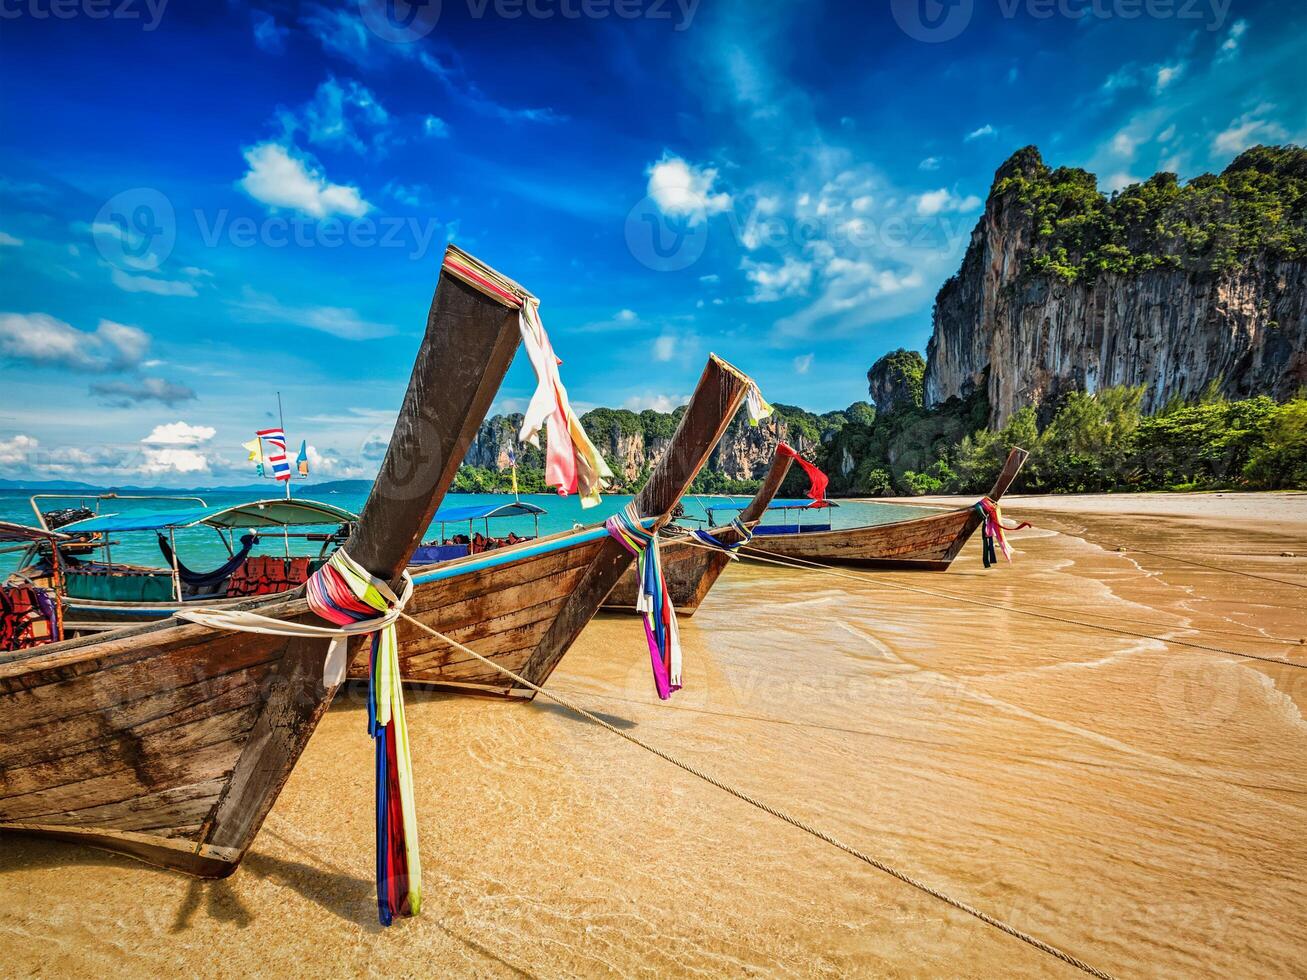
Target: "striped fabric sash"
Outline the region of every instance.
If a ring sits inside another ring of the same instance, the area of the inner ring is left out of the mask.
[[[1017,531],[1032,526],[1027,522],[1021,522],[1012,528],[1003,526],[1000,506],[994,501],[986,497],[974,504],[982,519],[982,533],[987,542],[996,542],[1007,561],[1011,563],[1011,550],[1005,535],[1005,531]]]
[[[375,745],[376,765],[376,865],[379,921],[389,927],[394,917],[420,914],[421,877],[410,746],[406,723],[394,621],[372,635],[368,699],[368,728]],[[340,548],[308,582],[306,595],[310,608],[321,617],[341,627],[377,618],[401,603],[385,581],[375,578]]]
[[[734,552],[751,541],[753,536],[753,531],[744,524],[740,519],[736,518],[732,522],[731,526],[739,536],[739,540],[729,544],[721,541],[706,530],[692,530],[690,535],[703,543],[727,552]]]
[[[636,558],[638,586],[636,608],[642,615],[656,690],[660,699],[666,700],[681,687],[682,654],[674,607],[662,573],[657,529],[645,530],[633,502],[604,522],[607,532]]]

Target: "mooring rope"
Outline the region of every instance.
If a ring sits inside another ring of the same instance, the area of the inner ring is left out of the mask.
[[[1016,613],[1033,617],[1167,644],[1172,644],[1242,658],[1298,668],[1307,668],[1307,664],[1280,658],[1232,650],[1175,638],[1170,638],[1048,614],[974,598],[931,590],[844,572],[823,563],[776,554],[750,546],[742,551],[746,557],[787,568],[804,570],[811,569],[823,571],[830,575],[873,586],[881,586]]]
[[[1119,621],[1127,621],[1139,626],[1154,626],[1165,629],[1204,634],[1218,634],[1237,637],[1250,642],[1289,646],[1307,645],[1307,637],[1285,637],[1251,634],[1246,630],[1227,630],[1195,626],[1185,626],[1138,619],[1125,620],[1105,615],[1097,618],[1113,618]],[[814,563],[810,566],[788,563],[801,560],[768,552],[747,555],[760,562],[768,561],[760,555],[774,555],[781,560],[769,562],[784,567],[802,570],[813,568],[839,574],[839,570],[822,563]],[[1065,612],[1064,607],[1044,603],[1030,602],[1026,609],[986,603],[993,608],[1025,613],[1029,607]],[[933,592],[929,594],[966,601],[973,601],[964,596]],[[674,539],[676,543],[704,547],[695,541],[679,537]],[[847,577],[857,582],[871,583],[871,579],[849,573]],[[1073,620],[1064,621],[1099,629],[1098,624],[1083,624]],[[1178,642],[1158,637],[1161,642]],[[705,550],[718,550],[708,545]],[[751,550],[758,551],[751,546]],[[894,583],[880,583],[890,585]]]
[[[809,834],[924,893],[997,929],[1089,975],[1106,980],[1114,980],[1111,975],[1028,933],[940,890],[872,856],[720,779],[617,727],[560,695],[554,694],[402,611],[400,617],[428,635],[449,645],[512,679],[517,683],[694,776],[748,804]]]
[[[1177,556],[1133,548],[1126,548],[1122,546],[1117,549],[1117,553],[1137,553],[1235,575],[1246,577],[1257,580],[1285,585],[1292,587],[1307,589],[1307,584],[1272,577],[1179,557]]]

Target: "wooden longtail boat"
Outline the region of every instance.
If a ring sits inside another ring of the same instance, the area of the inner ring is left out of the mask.
[[[41,647],[0,661],[0,828],[90,844],[194,875],[222,878],[240,863],[336,690],[323,684],[324,640],[227,632],[175,621],[127,628]],[[441,273],[423,340],[382,469],[346,548],[356,561],[379,578],[396,581],[425,530],[488,410],[520,340],[517,316],[453,276]],[[299,597],[252,600],[247,608],[277,619],[321,623]]]
[[[664,529],[660,546],[664,579],[677,613],[686,616],[693,615],[720,575],[733,559],[726,552],[698,542],[685,529],[669,527]],[[782,484],[793,461],[793,457],[777,453],[759,489],[739,515],[739,524],[751,528],[762,518]],[[628,568],[601,607],[606,611],[634,613],[639,582],[634,568]],[[726,546],[734,545],[743,538],[738,528],[731,524],[712,528],[707,533]]]
[[[631,555],[598,524],[434,565],[409,569],[416,587],[406,612],[428,626],[538,685],[543,684],[633,560]],[[634,503],[647,528],[664,524],[736,414],[753,382],[717,356],[711,356],[671,443]],[[531,698],[534,692],[515,688],[512,680],[454,647],[402,621],[397,625],[402,678],[454,691]],[[349,671],[352,677],[366,677],[366,658],[357,655]]]
[[[902,521],[851,528],[804,530],[799,533],[769,533],[765,524],[756,528],[754,542],[739,549],[745,555],[775,556],[833,564],[878,568],[895,568],[940,571],[946,570],[981,523],[981,516],[974,506]],[[987,498],[997,503],[1011,485],[1028,456],[1026,451],[1014,447]]]

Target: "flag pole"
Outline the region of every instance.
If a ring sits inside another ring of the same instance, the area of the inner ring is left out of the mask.
[[[279,420],[279,424],[282,431],[283,440],[285,440],[287,448],[284,452],[288,451],[289,446],[289,442],[285,435],[284,416],[282,406],[282,401],[280,391],[277,391],[277,396]],[[292,497],[291,485],[292,479],[284,479],[286,499],[290,500]]]

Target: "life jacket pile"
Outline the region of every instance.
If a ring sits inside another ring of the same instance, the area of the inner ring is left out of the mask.
[[[0,586],[0,651],[13,651],[27,649],[53,642],[58,639],[52,604],[42,591],[29,586]]]
[[[231,576],[228,583],[227,594],[232,597],[266,595],[288,591],[305,583],[309,577],[311,560],[307,557],[283,558],[272,556],[255,556],[247,559]]]

